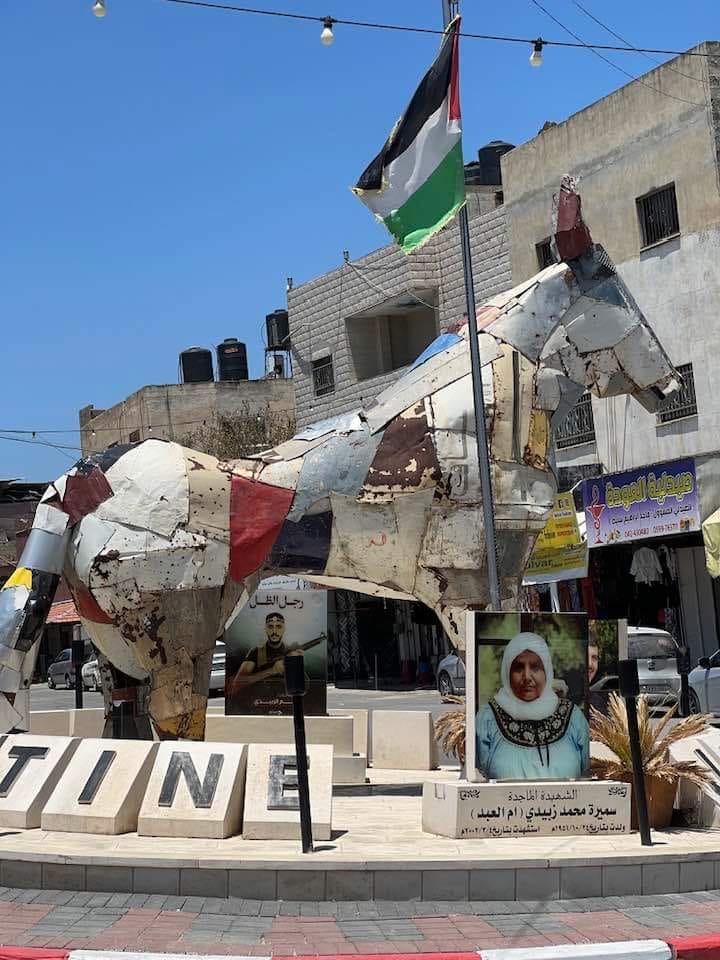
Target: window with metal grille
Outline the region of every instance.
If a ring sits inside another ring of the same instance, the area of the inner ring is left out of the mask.
[[[577,402],[573,408],[555,430],[555,440],[557,448],[565,448],[594,441],[595,433],[591,395],[587,392]]]
[[[542,270],[555,263],[555,259],[552,248],[550,238],[548,238],[535,245],[536,253],[539,269]]]
[[[313,386],[315,396],[323,396],[334,392],[335,387],[334,380],[334,374],[332,357],[328,356],[317,360],[312,361]]]
[[[136,429],[129,433],[129,443],[136,443],[140,441],[140,430]]]
[[[648,247],[670,237],[676,236],[680,232],[675,187],[673,183],[636,200],[642,235],[642,248]]]
[[[657,414],[658,423],[665,423],[697,415],[697,406],[692,362],[691,364],[678,365],[676,369],[682,378],[683,382],[680,390],[661,404]]]

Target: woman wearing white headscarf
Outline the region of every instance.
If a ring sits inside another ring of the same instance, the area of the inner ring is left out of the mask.
[[[501,666],[502,688],[478,713],[476,719],[476,761],[478,769],[491,780],[514,779],[573,779],[583,775],[589,766],[589,727],[583,712],[569,700],[559,698],[552,688],[554,673],[550,651],[544,640],[536,634],[524,632],[517,635],[505,648]]]

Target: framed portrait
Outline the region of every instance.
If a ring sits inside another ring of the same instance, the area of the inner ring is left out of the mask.
[[[285,589],[281,586],[257,591],[225,631],[226,657],[225,712],[229,715],[292,715],[292,699],[285,691],[284,656],[294,650],[303,649],[306,686],[304,709],[307,715],[326,715],[327,708],[327,595],[325,590],[305,589]]]
[[[478,781],[533,781],[582,779],[590,776],[588,708],[588,617],[583,614],[540,613],[530,612],[502,613],[470,612],[468,616],[466,658],[467,677],[466,692],[467,766],[468,778]]]

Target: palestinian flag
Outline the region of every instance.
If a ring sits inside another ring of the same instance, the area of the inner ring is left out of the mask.
[[[353,191],[385,225],[407,254],[422,245],[451,219],[465,202],[459,95],[459,16],[449,25],[437,58],[421,82],[405,112],[392,131],[381,151],[362,174]]]

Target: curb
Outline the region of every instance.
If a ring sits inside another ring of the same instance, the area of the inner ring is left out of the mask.
[[[373,954],[333,955],[344,960],[720,960],[720,933],[680,938],[671,938],[667,941],[649,940],[588,944],[568,944],[539,947],[504,948],[466,952],[395,954]],[[130,960],[189,960],[193,957],[197,960],[258,960],[244,955],[221,956],[163,953],[127,952],[104,950],[68,950],[25,947],[0,946],[0,960]],[[317,955],[273,955],[271,960],[318,960]]]
[[[705,934],[696,936],[679,938],[670,938],[667,942],[673,952],[672,956],[678,960],[720,960],[720,934]]]

